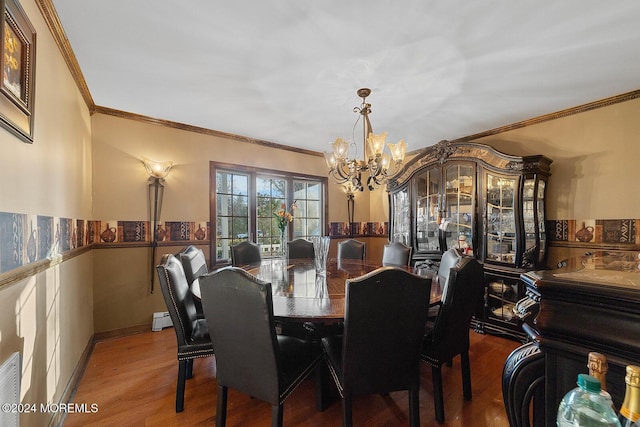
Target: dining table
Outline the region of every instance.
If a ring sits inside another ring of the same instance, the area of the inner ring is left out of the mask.
[[[335,258],[327,259],[326,273],[317,273],[313,259],[265,258],[258,263],[240,266],[246,271],[264,281],[271,283],[272,287],[273,310],[275,319],[320,324],[330,324],[344,322],[346,280],[362,276],[382,267],[380,264],[364,260],[340,260]],[[442,293],[440,286],[432,281],[430,304],[435,305],[439,303]],[[417,274],[418,270],[410,266],[402,266],[401,268]]]

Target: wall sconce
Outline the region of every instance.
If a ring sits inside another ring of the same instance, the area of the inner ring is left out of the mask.
[[[355,202],[355,195],[354,193],[355,187],[349,182],[342,187],[347,195],[348,222],[349,226],[349,236],[353,238],[353,230]]]
[[[155,261],[158,238],[158,226],[162,204],[164,188],[164,181],[174,163],[167,161],[162,162],[150,160],[146,158],[142,158],[143,163],[149,176],[148,194],[151,218],[152,225],[151,228],[152,245],[151,264],[151,283],[150,294],[154,292]]]

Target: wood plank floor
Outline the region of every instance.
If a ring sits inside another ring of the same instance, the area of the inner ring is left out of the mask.
[[[177,378],[176,340],[173,329],[169,328],[159,332],[149,332],[97,342],[85,372],[73,399],[74,403],[98,404],[98,411],[91,414],[74,413],[67,416],[63,426],[211,426],[215,424],[216,401],[215,358],[195,359],[193,379],[187,380],[185,395],[185,411],[175,414],[175,393]],[[471,367],[473,400],[466,402],[462,397],[459,357],[455,359],[452,367],[443,367],[446,423],[442,426],[485,426],[508,427],[501,391],[501,375],[504,362],[509,353],[518,346],[517,342],[494,336],[478,334],[471,330]],[[353,402],[354,426],[379,427],[408,426],[408,405],[406,392],[395,392],[386,397],[377,395],[356,397]],[[325,411],[319,413],[315,407],[314,377],[312,375],[290,395],[284,406],[284,426],[341,426],[341,403],[337,397]],[[270,405],[234,391],[229,390],[227,426],[270,426]],[[431,368],[423,363],[421,369],[420,416],[422,426],[439,426],[434,417]]]

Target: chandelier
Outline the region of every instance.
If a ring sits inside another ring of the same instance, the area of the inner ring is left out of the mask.
[[[350,184],[354,191],[363,191],[364,187],[362,181],[364,173],[366,177],[366,184],[369,190],[373,190],[386,183],[401,171],[406,151],[406,145],[403,139],[395,144],[390,143],[386,144],[390,152],[390,156],[385,151],[385,140],[388,133],[374,134],[369,118],[371,111],[371,104],[366,102],[366,97],[370,95],[371,90],[367,88],[362,88],[357,91],[357,95],[363,99],[360,107],[354,107],[353,111],[362,116],[363,136],[363,159],[358,159],[357,144],[353,141],[348,141],[338,137],[332,144],[332,152],[324,152],[326,163],[329,169],[329,174],[340,184]],[[354,125],[354,132],[361,117],[359,116]],[[350,158],[350,151],[354,153]]]

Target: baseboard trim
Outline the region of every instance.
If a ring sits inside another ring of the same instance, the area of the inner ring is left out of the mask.
[[[95,345],[95,335],[91,335],[89,341],[68,382],[63,392],[59,401],[61,403],[71,403],[86,369],[87,366]],[[63,427],[62,426],[66,418],[66,412],[60,411],[53,415],[49,422],[49,426]]]
[[[141,333],[147,332],[151,332],[152,324],[151,322],[142,324],[129,327],[96,333],[94,335],[93,342],[98,342],[110,339],[118,338]]]

